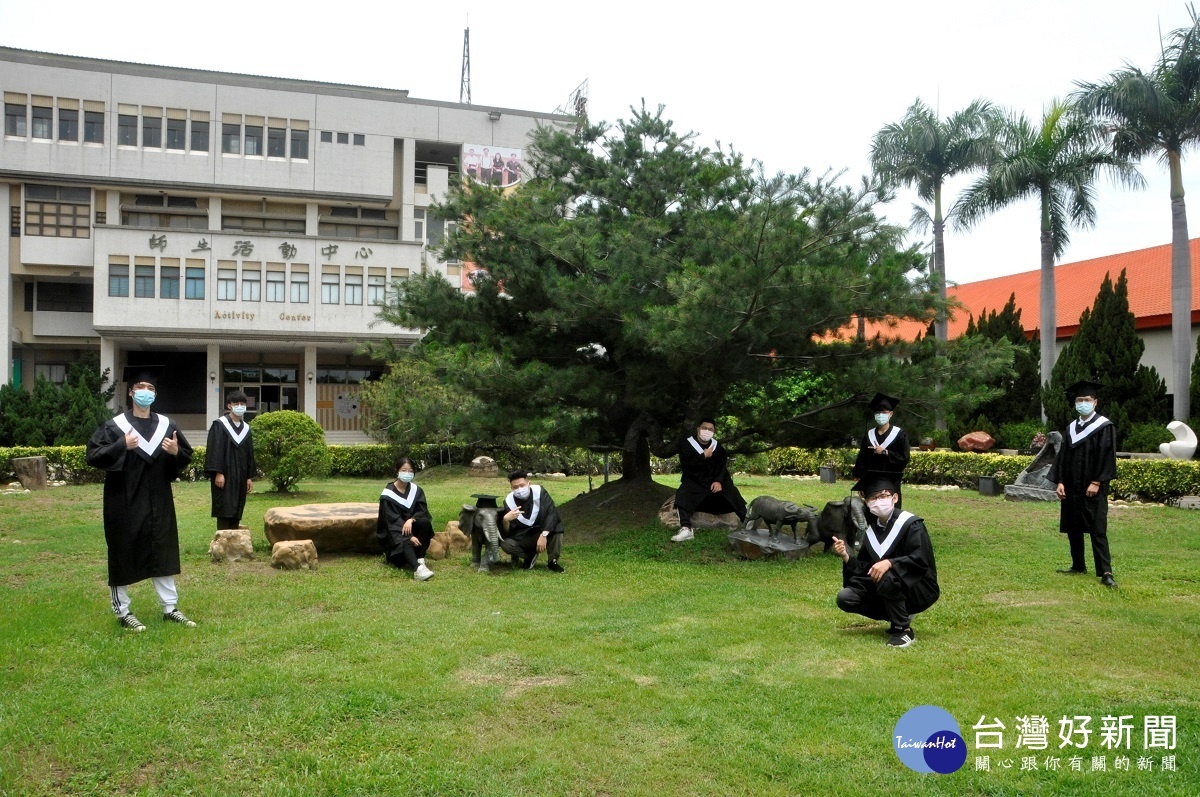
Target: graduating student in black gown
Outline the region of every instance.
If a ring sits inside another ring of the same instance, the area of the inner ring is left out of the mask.
[[[213,422],[207,436],[205,470],[211,481],[211,515],[217,519],[217,529],[235,529],[239,527],[248,494],[253,488],[253,478],[256,473],[253,438],[249,423],[243,420],[247,407],[248,397],[242,390],[233,390],[228,393],[226,403],[227,413]]]
[[[1060,532],[1067,535],[1072,559],[1071,568],[1058,571],[1067,574],[1086,574],[1083,535],[1090,535],[1095,571],[1105,586],[1116,588],[1107,536],[1108,484],[1116,475],[1116,430],[1111,421],[1097,413],[1097,397],[1101,384],[1083,379],[1066,390],[1079,418],[1068,425],[1054,463],[1048,474],[1049,480],[1057,484],[1057,493],[1060,499]]]
[[[172,485],[191,460],[192,448],[171,418],[151,412],[163,366],[126,367],[123,375],[134,406],[98,427],[86,444],[87,463],[106,472],[103,494],[103,521],[108,553],[108,579],[112,607],[123,629],[140,632],[146,627],[130,612],[129,585],[151,578],[162,608],[164,620],[191,627],[196,625],[177,609],[178,595],[173,577],[180,573],[180,551]]]
[[[857,557],[853,559],[843,540],[835,537],[832,549],[843,559],[843,587],[836,596],[837,606],[844,611],[889,622],[887,645],[894,647],[908,647],[915,639],[910,617],[933,606],[940,595],[933,549],[923,519],[896,507],[895,499],[899,484],[893,473],[878,472],[865,475],[853,488],[862,494],[867,504],[868,529]]]
[[[895,474],[898,486],[902,481],[904,471],[910,459],[910,442],[904,430],[891,423],[893,412],[900,402],[895,398],[878,392],[868,406],[874,413],[875,426],[867,430],[862,439],[853,471],[854,478],[861,479],[871,472],[885,472]],[[897,510],[902,506],[902,496],[897,492]]]
[[[397,462],[397,478],[385,486],[380,497],[377,523],[376,536],[388,562],[398,568],[408,567],[413,570],[415,579],[422,582],[435,575],[427,566],[425,556],[434,535],[432,519],[423,490],[414,482],[415,466],[411,459],[404,457]]]
[[[562,574],[566,570],[559,562],[562,546],[564,526],[553,499],[541,485],[532,484],[525,471],[514,471],[509,474],[511,491],[504,499],[505,514],[501,517],[507,526],[499,547],[511,555],[523,557],[522,568],[532,569],[539,554],[544,551],[548,556],[547,567],[553,572]]]
[[[670,538],[677,543],[694,539],[691,518],[693,513],[700,511],[716,514],[735,513],[742,522],[746,517],[746,503],[733,482],[727,467],[728,454],[715,438],[715,421],[711,418],[701,418],[694,435],[685,439],[680,448],[681,483],[675,494],[675,507],[679,516],[680,530]]]

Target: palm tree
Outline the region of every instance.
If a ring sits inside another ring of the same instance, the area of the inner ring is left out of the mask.
[[[1135,186],[1144,183],[1132,161],[1111,151],[1104,128],[1090,116],[1077,112],[1071,105],[1055,99],[1044,113],[1041,124],[1036,126],[1023,114],[1007,119],[999,133],[999,154],[987,173],[966,190],[954,209],[959,225],[968,229],[989,213],[1027,198],[1038,199],[1040,207],[1041,272],[1040,307],[1040,382],[1048,384],[1054,364],[1057,326],[1054,264],[1069,245],[1069,227],[1092,227],[1095,221],[1094,182],[1100,171],[1107,171],[1124,184]]]
[[[1176,30],[1149,74],[1129,65],[1112,73],[1104,83],[1079,83],[1073,98],[1082,111],[1089,113],[1111,130],[1113,151],[1119,156],[1138,160],[1156,152],[1169,169],[1172,228],[1172,290],[1173,414],[1175,419],[1186,421],[1190,413],[1190,394],[1191,336],[1191,262],[1181,166],[1183,150],[1200,140],[1200,21],[1192,8],[1192,27]]]
[[[873,139],[871,157],[875,172],[886,182],[915,188],[921,200],[932,205],[932,223],[934,238],[932,271],[937,281],[940,298],[946,299],[943,201],[942,192],[945,179],[979,168],[985,167],[994,149],[994,140],[990,131],[998,115],[989,102],[979,99],[944,120],[938,118],[935,112],[918,98],[900,121],[884,126]],[[948,323],[945,314],[940,312],[935,323],[935,337],[944,342],[948,337]],[[928,224],[931,214],[919,205],[914,216],[914,225]]]

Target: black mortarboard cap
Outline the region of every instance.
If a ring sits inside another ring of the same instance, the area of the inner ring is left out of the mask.
[[[1065,390],[1068,400],[1072,401],[1079,396],[1098,396],[1098,393],[1102,386],[1099,382],[1085,379],[1078,381]]]
[[[868,495],[885,489],[894,493],[899,491],[901,477],[898,473],[879,471],[871,471],[855,483],[852,490]]]
[[[128,365],[123,370],[123,380],[128,386],[140,382],[147,382],[153,385],[157,388],[162,373],[166,367],[162,365]]]
[[[882,410],[892,411],[901,402],[897,398],[881,393],[876,393],[867,407],[872,410]]]
[[[476,505],[477,508],[498,508],[497,501],[498,497],[494,495],[484,494],[472,494],[472,497],[477,498]]]

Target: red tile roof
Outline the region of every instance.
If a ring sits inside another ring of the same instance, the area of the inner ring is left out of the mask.
[[[1057,338],[1070,338],[1076,330],[1083,310],[1092,307],[1106,273],[1115,283],[1122,270],[1126,271],[1130,309],[1134,314],[1137,329],[1169,328],[1171,324],[1171,245],[1155,247],[1056,266]],[[1036,270],[949,287],[947,293],[963,305],[950,320],[949,333],[951,339],[964,333],[971,314],[978,320],[983,311],[1000,311],[1013,293],[1025,332],[1030,334],[1039,327],[1040,301],[1040,271]],[[905,321],[894,327],[869,323],[866,335],[870,337],[877,334],[911,340],[927,328],[918,322]],[[1200,238],[1190,240],[1192,267],[1192,324],[1200,321]]]

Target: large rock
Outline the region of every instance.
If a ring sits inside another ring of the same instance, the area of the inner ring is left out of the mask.
[[[1034,501],[1057,502],[1059,499],[1055,491],[1026,485],[1011,484],[1004,487],[1004,495],[1006,500],[1015,501]]]
[[[729,531],[737,529],[742,525],[736,514],[730,513],[715,515],[703,512],[694,512],[692,516],[692,529],[721,529]],[[659,518],[660,522],[669,528],[679,528],[678,513],[675,508],[674,501],[674,494],[660,507]]]
[[[469,475],[473,477],[484,478],[492,478],[498,476],[498,467],[494,459],[484,456],[479,456],[471,461],[470,466]]]
[[[996,442],[994,438],[986,432],[980,431],[975,431],[965,435],[958,440],[958,446],[960,450],[983,453],[989,451],[994,447]]]
[[[18,457],[11,460],[13,470],[18,480],[25,489],[33,491],[44,490],[48,488],[47,473],[47,461],[45,456]]]
[[[466,550],[470,544],[470,538],[461,531],[459,521],[448,521],[445,530],[436,533],[426,553],[426,558],[437,559],[443,559],[455,551]]]
[[[214,563],[242,561],[253,559],[253,547],[249,528],[243,526],[237,529],[231,529],[217,530],[209,548],[209,553]]]
[[[293,540],[310,540],[321,553],[339,552],[383,553],[375,536],[379,505],[372,503],[341,503],[337,504],[312,504],[268,509],[264,517],[264,530],[269,543]]]
[[[310,569],[316,569],[318,562],[317,550],[311,540],[289,540],[275,543],[272,548],[271,559],[272,567],[289,570]]]

